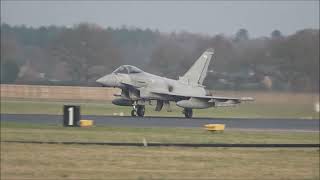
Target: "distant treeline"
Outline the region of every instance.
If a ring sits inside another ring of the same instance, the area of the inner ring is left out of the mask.
[[[123,27],[119,28],[103,28],[97,25],[88,23],[76,24],[73,28],[53,26],[35,28],[23,26],[11,26],[7,24],[1,24],[1,83],[71,85],[92,85],[97,78],[110,72],[120,65],[125,64],[134,65],[148,72],[171,78],[176,78],[184,73],[201,54],[206,48],[215,48],[214,58],[209,68],[209,73],[204,85],[212,89],[249,90],[263,89],[289,91],[319,91],[319,29],[303,29],[291,35],[285,36],[279,30],[275,30],[265,37],[251,38],[247,29],[239,29],[232,37],[221,34],[212,36],[185,32],[162,33],[156,30]]]

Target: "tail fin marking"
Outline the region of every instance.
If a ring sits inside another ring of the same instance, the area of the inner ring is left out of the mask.
[[[186,73],[181,77],[179,77],[179,80],[185,82],[189,84],[202,85],[203,82],[207,74],[207,72],[213,53],[214,55],[214,51],[211,47],[210,49],[207,49],[196,61]]]

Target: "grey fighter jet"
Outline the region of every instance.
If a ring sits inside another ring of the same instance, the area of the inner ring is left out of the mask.
[[[157,101],[156,102],[155,111],[160,111],[165,104],[170,112],[170,102],[175,102],[177,106],[181,107],[186,118],[192,118],[193,113],[192,109],[202,109],[211,107],[226,106],[233,106],[242,102],[243,101],[250,101],[254,98],[248,97],[237,98],[214,96],[202,85],[205,78],[206,77],[209,64],[214,53],[214,50],[210,48],[205,51],[185,74],[177,80],[170,79],[145,72],[136,67],[129,65],[122,65],[110,74],[102,77],[97,80],[98,83],[105,87],[114,87],[119,88],[122,90],[112,102],[113,104],[121,106],[132,106],[133,108],[130,115],[143,117],[145,113],[145,104]]]

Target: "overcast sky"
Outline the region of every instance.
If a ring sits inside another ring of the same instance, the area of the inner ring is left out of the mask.
[[[152,2],[146,1],[124,1],[120,2],[112,1],[44,1],[5,1],[1,0],[1,22],[13,25],[19,25],[24,24],[28,26],[38,27],[45,25],[65,25],[70,26],[82,22],[86,22],[95,23],[104,27],[121,27],[122,25],[146,28],[157,29],[162,32],[182,31],[183,30],[196,33],[200,33],[212,35],[220,33],[231,35],[241,28],[247,29],[252,37],[265,36],[269,36],[274,29],[278,29],[284,34],[288,35],[305,28],[315,28],[319,29],[319,1],[274,1],[268,2],[258,1],[201,1],[203,2],[189,1],[182,2],[156,1]]]

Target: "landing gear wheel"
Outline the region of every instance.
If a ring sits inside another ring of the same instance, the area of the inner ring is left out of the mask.
[[[192,118],[193,113],[192,109],[186,108],[185,108],[183,112],[186,118]]]
[[[132,117],[136,116],[136,114],[135,110],[132,110],[131,112],[131,116],[134,116]]]
[[[145,106],[143,105],[139,105],[137,109],[137,114],[139,117],[143,117],[145,112]]]

